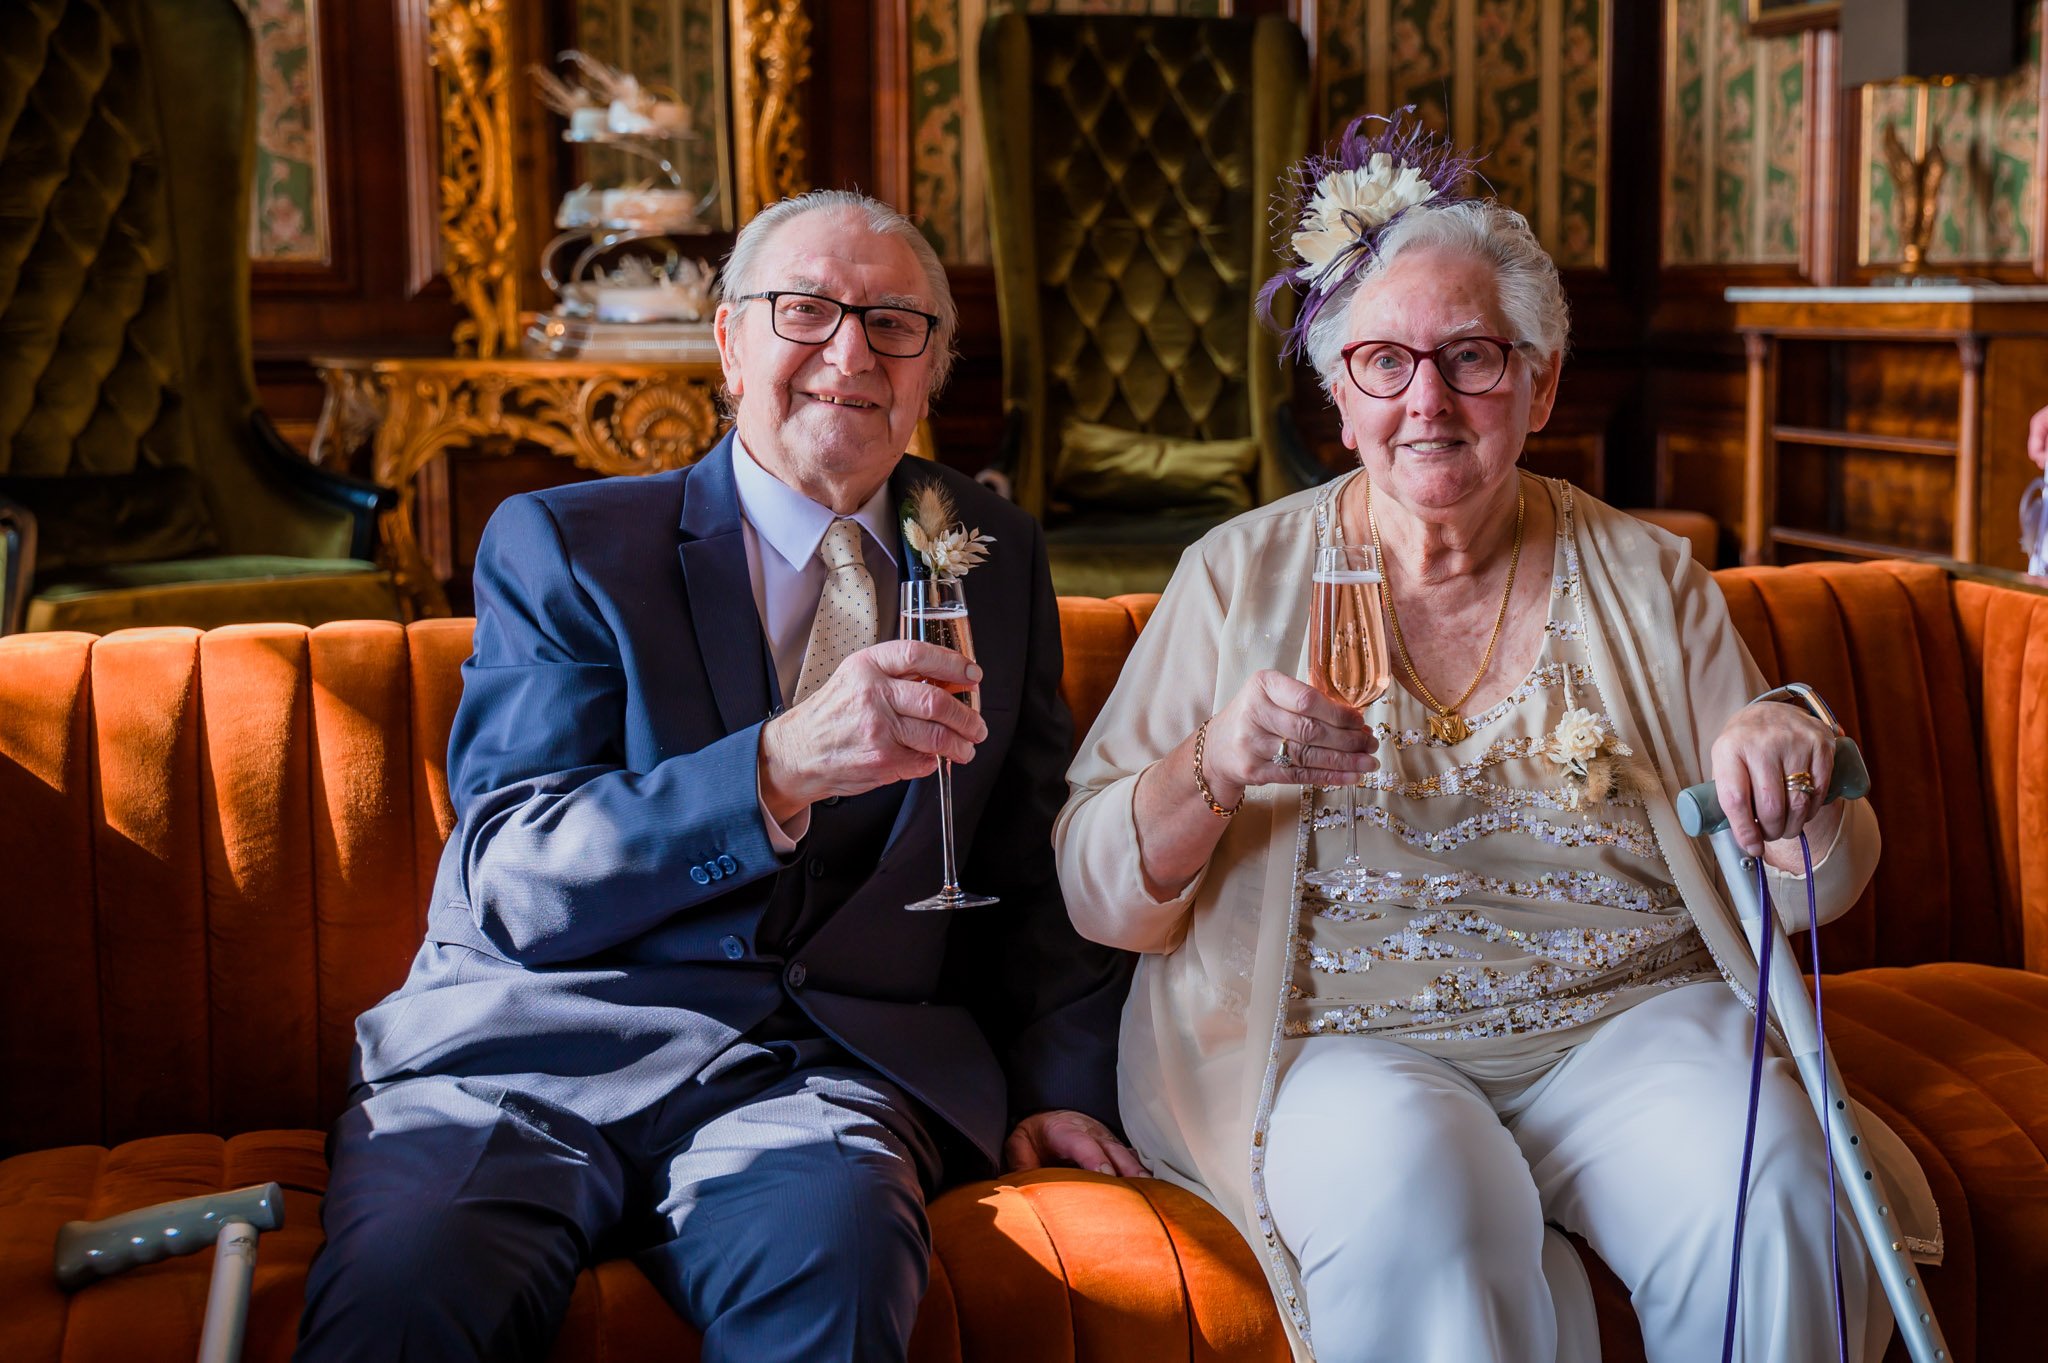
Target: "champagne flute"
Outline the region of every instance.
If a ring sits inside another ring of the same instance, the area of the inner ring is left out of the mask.
[[[905,580],[900,589],[900,637],[953,649],[971,662],[974,658],[970,619],[961,583],[956,577]],[[904,906],[910,910],[944,910],[993,906],[999,898],[962,891],[958,882],[952,790],[952,762],[941,757],[937,769],[942,845],[942,887],[936,894]],[[979,712],[979,692],[970,687],[961,698]]]
[[[1361,710],[1383,697],[1391,681],[1390,659],[1382,611],[1383,573],[1377,549],[1372,544],[1319,546],[1312,582],[1313,591],[1309,649],[1310,684],[1331,699]],[[1306,882],[1326,891],[1355,892],[1399,878],[1400,873],[1362,866],[1358,848],[1356,798],[1357,780],[1344,784],[1349,850],[1341,868],[1308,873]]]

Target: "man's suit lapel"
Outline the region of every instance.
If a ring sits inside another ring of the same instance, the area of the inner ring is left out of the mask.
[[[679,551],[695,636],[725,731],[734,732],[761,721],[771,713],[773,695],[765,663],[765,630],[754,603],[733,466],[733,436],[730,432],[692,468],[684,486]]]

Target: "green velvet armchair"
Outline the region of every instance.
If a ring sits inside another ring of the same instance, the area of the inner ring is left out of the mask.
[[[992,479],[1046,524],[1054,583],[1062,594],[1103,595],[1162,589],[1183,548],[1229,515],[1298,490],[1324,476],[1300,443],[1288,411],[1289,373],[1253,309],[1259,285],[1280,268],[1268,212],[1284,168],[1306,150],[1310,75],[1302,33],[1287,20],[1008,14],[992,17],[981,34],[979,54],[993,252],[1003,340],[1005,421]]]
[[[400,603],[388,575],[370,561],[376,515],[396,501],[388,492],[313,468],[281,441],[256,405],[251,358],[247,235],[255,136],[255,78],[251,31],[236,0],[9,0],[0,6],[0,501],[5,507],[9,618],[0,627],[104,631],[135,624],[215,625],[250,619],[312,624],[339,618],[399,618]]]

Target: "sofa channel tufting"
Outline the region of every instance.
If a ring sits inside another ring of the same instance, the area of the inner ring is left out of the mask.
[[[210,1265],[205,1255],[146,1266],[66,1298],[51,1278],[50,1249],[61,1222],[271,1179],[287,1187],[287,1225],[261,1245],[246,1358],[288,1358],[308,1261],[318,1246],[324,1131],[341,1105],[354,1016],[399,981],[418,940],[438,849],[453,821],[442,768],[471,623],[441,620],[21,636],[0,640],[0,1358],[18,1362],[192,1357]],[[1720,572],[1734,617],[1767,677],[1814,682],[1866,748],[1885,837],[1884,865],[1859,909],[1823,931],[1830,1033],[1852,1087],[1905,1138],[1928,1171],[1943,1215],[1948,1259],[1926,1277],[1957,1360],[2040,1358],[2035,1298],[2048,1276],[2048,641],[2048,594],[1952,576],[1933,564],[1875,563]],[[1062,1171],[995,1180],[950,1191],[933,1206],[934,1270],[911,1350],[916,1360],[1285,1360],[1286,1345],[1253,1255],[1207,1205],[1168,1184]],[[627,1260],[584,1273],[553,1357],[696,1357],[695,1340]],[[1083,732],[1106,696],[1154,598],[1064,599],[1065,690]],[[1594,1262],[1607,1359],[1643,1357],[1624,1293]]]

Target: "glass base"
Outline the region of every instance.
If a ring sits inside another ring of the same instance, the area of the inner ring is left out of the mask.
[[[906,910],[915,911],[970,909],[997,905],[1000,901],[998,897],[971,893],[954,888],[949,890],[943,889],[938,894],[904,905]]]
[[[1308,872],[1303,877],[1304,883],[1330,893],[1354,895],[1373,890],[1386,890],[1400,885],[1404,878],[1401,871],[1364,866],[1355,866]]]

